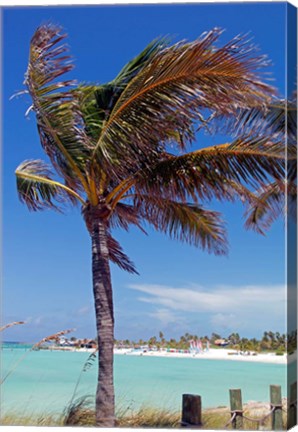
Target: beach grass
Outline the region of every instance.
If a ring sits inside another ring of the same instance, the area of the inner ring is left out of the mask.
[[[145,406],[141,407],[137,410],[131,410],[130,407],[121,406],[116,408],[116,427],[129,427],[176,428],[180,426],[181,414],[167,409],[159,409]],[[64,415],[63,424],[66,426],[95,426],[95,412],[91,398],[86,397],[78,400],[73,403],[65,410]]]
[[[41,427],[56,426],[64,426],[63,419],[61,416],[46,414],[47,415],[41,414],[39,415],[26,413],[22,415],[16,412],[11,412],[2,416],[1,417],[0,422],[0,426],[37,426]]]
[[[95,426],[95,411],[90,399],[85,397],[78,400],[71,404],[61,416],[49,415],[21,415],[13,412],[3,416],[1,419],[1,425],[20,426],[65,426],[90,427]],[[128,408],[121,407],[116,410],[116,427],[131,428],[181,428],[181,413],[165,409],[159,409],[148,406],[144,406],[134,411]],[[197,429],[203,429],[220,430],[224,429],[231,417],[228,407],[219,407],[206,409],[202,411],[202,425]],[[252,418],[261,418],[268,413],[268,407],[264,404],[260,404],[245,405],[244,410],[245,415]],[[258,423],[244,419],[243,430],[271,430],[271,419],[267,418],[265,422],[260,428]],[[286,416],[284,413],[284,429],[286,429]],[[231,423],[226,427],[231,430]]]

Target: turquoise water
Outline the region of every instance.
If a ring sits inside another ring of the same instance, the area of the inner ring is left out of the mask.
[[[122,409],[130,408],[134,409],[144,405],[148,405],[180,410],[182,393],[201,394],[203,407],[215,407],[229,404],[229,388],[241,388],[244,402],[251,400],[260,401],[269,401],[269,384],[278,384],[282,386],[283,396],[286,396],[286,365],[280,365],[257,363],[186,358],[171,358],[119,355],[115,355],[115,381],[116,405]],[[17,411],[28,414],[55,413],[61,413],[70,400],[82,368],[89,355],[89,353],[56,351],[32,351],[28,349],[12,348],[5,348],[1,351],[2,359],[2,378],[17,365],[14,371],[1,386],[1,396],[2,416],[7,412]],[[77,396],[94,395],[96,387],[96,361],[90,369],[82,374],[82,378],[78,387]]]

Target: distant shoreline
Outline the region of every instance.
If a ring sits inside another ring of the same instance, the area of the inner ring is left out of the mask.
[[[207,351],[203,351],[199,353],[188,353],[172,352],[164,350],[158,350],[154,351],[148,350],[137,350],[126,348],[114,348],[114,355],[140,356],[147,357],[179,358],[201,360],[203,359],[208,360],[223,360],[240,361],[260,363],[283,364],[291,363],[292,361],[296,360],[296,352],[289,356],[285,354],[283,355],[277,355],[274,353],[241,353],[237,350],[224,348],[218,349],[211,348]],[[57,351],[78,352],[91,353],[95,352],[95,348],[56,347],[40,348],[51,351]]]
[[[162,351],[132,352],[128,349],[115,349],[113,354],[136,356],[156,357],[177,358],[191,358],[201,360],[201,359],[216,360],[222,360],[243,361],[268,363],[279,364],[286,364],[296,358],[296,354],[290,356],[284,355],[280,356],[273,353],[259,353],[255,355],[251,354],[240,354],[237,350],[223,348],[221,349],[216,349],[210,348],[210,350],[199,353],[186,353],[172,352]]]

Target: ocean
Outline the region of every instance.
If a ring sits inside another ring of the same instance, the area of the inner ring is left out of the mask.
[[[272,364],[186,358],[171,358],[119,355],[114,356],[116,406],[121,410],[133,410],[143,406],[161,407],[176,410],[180,410],[183,393],[200,394],[203,407],[229,406],[229,388],[242,388],[243,403],[250,401],[269,401],[269,384],[281,385],[283,396],[286,396],[286,366],[282,364]],[[36,415],[54,413],[61,414],[71,399],[79,377],[81,373],[81,378],[74,399],[85,396],[94,397],[96,386],[96,375],[97,361],[93,362],[85,372],[80,373],[90,354],[82,352],[51,351],[47,350],[32,351],[27,347],[9,345],[2,348],[1,355],[1,371],[2,379],[13,370],[1,386],[1,407],[2,414],[17,412],[25,415],[32,414]]]

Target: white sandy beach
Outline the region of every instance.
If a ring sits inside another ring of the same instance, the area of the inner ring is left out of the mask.
[[[274,353],[259,353],[255,354],[251,353],[241,353],[238,351],[232,349],[222,348],[218,349],[210,348],[209,350],[198,353],[191,353],[169,352],[165,350],[145,350],[145,351],[126,348],[114,348],[114,354],[119,355],[139,356],[150,357],[184,358],[190,358],[198,360],[202,359],[215,360],[224,360],[256,362],[276,364],[286,364],[297,360],[296,352],[292,355],[289,356],[285,355],[280,355],[278,356]],[[74,352],[87,352],[92,353],[95,349],[87,348],[59,347],[52,347],[51,350],[58,350]]]
[[[224,360],[241,361],[258,362],[280,364],[287,364],[287,358],[289,362],[294,360],[294,355],[289,357],[289,360],[286,355],[276,356],[275,353],[258,353],[257,355],[249,354],[241,354],[237,351],[232,349],[214,349],[210,348],[209,351],[194,354],[190,353],[169,352],[165,351],[148,351],[144,352],[140,351],[133,351],[129,349],[115,349],[114,352],[116,354],[129,355],[134,355],[151,357],[184,358],[202,359],[215,360]]]

